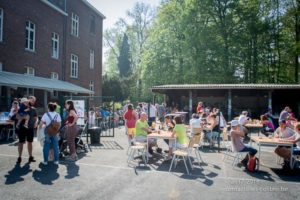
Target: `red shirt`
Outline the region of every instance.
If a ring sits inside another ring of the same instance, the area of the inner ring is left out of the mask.
[[[197,112],[198,114],[203,112],[203,110],[202,106],[199,106],[198,104],[197,108]]]
[[[133,112],[133,110],[127,110],[125,114],[124,113],[124,118],[126,121],[126,126],[129,128],[135,128],[136,118],[136,116]]]

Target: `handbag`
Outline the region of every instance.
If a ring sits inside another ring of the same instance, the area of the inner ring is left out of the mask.
[[[43,128],[38,128],[37,133],[37,141],[41,143],[40,144],[42,147],[44,144],[45,138],[45,134],[44,130],[45,132],[45,127],[41,127]]]

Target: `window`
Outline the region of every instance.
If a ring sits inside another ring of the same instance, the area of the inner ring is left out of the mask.
[[[77,56],[73,54],[71,54],[71,76],[70,74],[71,78],[78,78],[78,56]]]
[[[35,76],[35,69],[32,67],[26,67],[26,74],[31,76]]]
[[[77,37],[79,36],[79,18],[76,14],[72,13],[72,17],[71,28],[71,34]]]
[[[58,91],[55,91],[55,90],[51,92],[52,99],[53,98],[57,98],[58,96]]]
[[[58,34],[53,32],[52,35],[52,58],[58,59],[59,57],[59,36]]]
[[[54,72],[51,72],[51,79],[57,79],[57,81],[59,77],[58,73]]]
[[[35,51],[35,24],[30,21],[26,21],[26,40],[25,49],[31,51]]]
[[[4,17],[4,12],[2,8],[0,8],[0,42],[4,41],[3,40],[3,23],[4,19],[3,21]]]
[[[96,34],[95,33],[95,17],[96,16],[92,15],[90,17],[90,33]]]
[[[90,69],[94,69],[94,50],[90,50]]]

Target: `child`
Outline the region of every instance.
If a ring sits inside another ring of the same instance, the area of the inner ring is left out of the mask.
[[[27,128],[28,128],[29,115],[28,113],[29,109],[28,104],[29,106],[28,102],[29,102],[27,98],[22,98],[20,103],[20,107],[16,116],[16,117],[18,121],[16,127],[17,128],[19,129],[19,127],[22,121],[25,120],[24,127]]]
[[[275,130],[273,123],[270,121],[266,115],[261,115],[261,122],[263,126],[262,133],[263,134],[268,137],[271,133],[272,135]]]
[[[15,118],[17,113],[18,113],[19,108],[19,104],[18,101],[14,101],[12,104],[12,106],[9,114],[9,118],[10,120],[14,120],[14,118]]]

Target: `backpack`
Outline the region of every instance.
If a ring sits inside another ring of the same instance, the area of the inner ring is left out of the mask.
[[[49,136],[55,136],[59,131],[61,124],[62,123],[58,122],[57,121],[58,114],[55,115],[53,119],[52,118],[48,112],[47,115],[51,121],[49,125],[45,128],[47,129],[45,129]]]
[[[257,169],[257,167],[259,163],[259,159],[257,157],[248,155],[248,160],[246,168],[249,172],[255,172]]]

